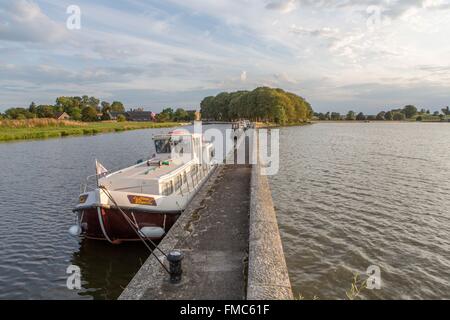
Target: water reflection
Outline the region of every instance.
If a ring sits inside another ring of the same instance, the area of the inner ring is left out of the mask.
[[[80,267],[83,290],[77,294],[82,297],[91,297],[97,300],[112,299],[117,299],[130,281],[132,277],[129,270],[139,270],[150,254],[148,249],[140,242],[126,243],[116,246],[112,245],[105,241],[96,241],[87,239],[83,239],[80,243],[80,247],[78,251],[74,252],[71,260],[72,264]]]

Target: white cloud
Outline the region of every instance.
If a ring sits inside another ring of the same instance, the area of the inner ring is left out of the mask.
[[[266,6],[266,9],[279,11],[283,13],[289,13],[295,10],[297,7],[296,2],[297,4],[297,0],[276,0],[278,1],[273,1],[269,2]]]
[[[0,4],[0,39],[12,41],[46,42],[56,41],[62,39],[66,33],[65,27],[53,21],[43,13],[38,5],[33,0],[17,0],[13,1],[2,1]]]

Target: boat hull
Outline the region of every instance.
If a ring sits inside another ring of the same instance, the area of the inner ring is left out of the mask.
[[[115,244],[119,244],[123,242],[132,241],[141,241],[138,232],[144,228],[161,228],[166,234],[180,216],[180,212],[166,213],[135,211],[127,209],[122,209],[122,213],[118,208],[113,208],[92,207],[83,210],[79,212],[79,218],[83,236],[89,239],[108,241]],[[160,240],[163,236],[148,237],[152,240]],[[127,220],[124,216],[124,213],[128,218]]]

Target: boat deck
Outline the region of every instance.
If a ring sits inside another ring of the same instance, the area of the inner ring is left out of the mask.
[[[169,163],[171,165],[162,165],[161,167],[155,166],[148,166],[146,162],[145,162],[140,165],[133,168],[126,169],[122,170],[100,179],[100,182],[111,181],[116,181],[121,179],[125,179],[127,180],[131,179],[136,180],[157,180],[166,175],[180,168],[186,164]]]
[[[139,165],[121,170],[111,174],[99,180],[100,184],[105,186],[112,191],[135,192],[160,195],[160,187],[161,179],[166,175],[170,174],[186,165],[182,163],[170,163],[169,165],[155,166],[148,166],[146,161]]]

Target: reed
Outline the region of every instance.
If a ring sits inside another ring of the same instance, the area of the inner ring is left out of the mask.
[[[27,128],[37,128],[58,127],[81,127],[86,126],[86,123],[78,122],[77,121],[59,120],[47,118],[41,118],[37,119],[17,120],[0,120],[0,128],[10,128],[14,129]]]
[[[353,277],[350,289],[346,291],[346,298],[351,301],[356,300],[361,298],[361,293],[367,289],[367,279],[363,279],[358,273],[355,273]],[[307,299],[302,293],[298,293],[294,298],[294,300],[320,300],[319,296],[314,295],[312,299]]]
[[[174,127],[181,124],[171,122],[167,123],[139,122],[117,122],[111,121],[88,123],[50,119],[31,119],[27,120],[0,120],[0,142],[19,140],[36,139],[42,139],[64,137],[79,135],[92,135],[104,133],[143,129]]]

